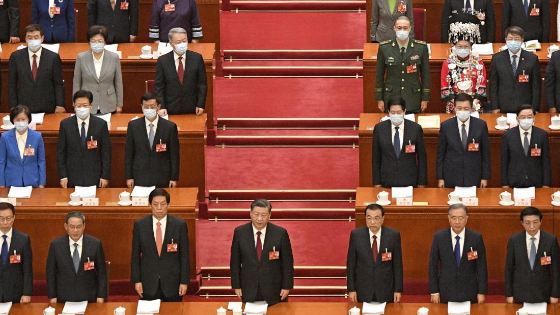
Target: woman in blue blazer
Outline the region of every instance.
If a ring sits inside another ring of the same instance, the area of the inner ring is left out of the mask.
[[[51,10],[49,6],[49,0],[32,0],[32,23],[42,25],[44,32],[44,43],[54,43],[75,42],[75,16],[73,0],[54,0],[54,7],[51,18]]]
[[[28,128],[28,125],[31,121],[31,112],[26,106],[18,105],[11,110],[10,119],[15,128],[2,134],[0,141],[0,187],[9,187],[14,186],[19,187],[30,186],[42,188],[46,185],[46,166],[44,145],[41,133]]]

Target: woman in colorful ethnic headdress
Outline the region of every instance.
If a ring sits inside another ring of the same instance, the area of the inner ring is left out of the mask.
[[[473,54],[472,49],[473,42],[477,42],[480,36],[479,32],[478,25],[462,23],[452,23],[450,31],[450,38],[454,43],[449,58],[443,63],[441,73],[441,96],[442,100],[446,105],[446,113],[454,113],[455,109],[453,101],[456,95],[460,93],[464,93],[468,94],[474,98],[473,111],[483,112],[483,106],[486,101],[486,87],[487,83],[485,66],[477,54]]]

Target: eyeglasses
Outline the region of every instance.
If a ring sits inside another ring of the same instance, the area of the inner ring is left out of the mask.
[[[90,43],[93,43],[91,44],[96,43],[105,43],[104,40],[100,39],[102,40],[90,40]]]
[[[68,225],[68,229],[73,230],[81,230],[85,227],[82,225],[75,226],[73,225]]]
[[[384,218],[381,217],[366,217],[366,220],[369,221],[379,222],[380,221]]]
[[[12,222],[14,218],[13,216],[8,216],[10,217],[0,217],[0,223],[8,223]]]
[[[91,106],[91,104],[75,104],[74,107],[77,108],[86,108]]]

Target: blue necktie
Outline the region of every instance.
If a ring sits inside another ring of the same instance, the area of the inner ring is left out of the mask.
[[[5,266],[7,261],[8,253],[7,235],[2,235],[3,239],[3,242],[1,250],[1,257],[3,265]]]
[[[529,9],[529,0],[525,0],[523,1],[524,7],[524,8],[526,16],[528,15]]]
[[[461,258],[460,249],[460,236],[458,235],[455,237],[456,241],[455,247],[454,251],[457,265],[459,268]]]
[[[517,70],[517,63],[516,61],[517,55],[513,55],[512,57],[513,59],[512,64],[511,64],[514,77],[514,81],[515,79],[515,78]]]
[[[395,127],[394,144],[393,143],[395,152],[397,158],[399,158],[400,152],[401,150],[399,132],[399,127]]]
[[[535,243],[534,243],[536,239],[535,237],[532,237],[530,238],[531,242],[530,255],[529,260],[532,271],[534,266],[536,255],[536,248]]]
[[[472,11],[471,5],[470,2],[470,0],[466,0],[465,11],[467,13],[471,11]],[[471,10],[469,10],[470,8]]]
[[[74,248],[75,246],[73,253],[73,262],[76,273],[78,273],[79,268],[79,264],[80,260],[78,249],[78,243],[74,243]]]
[[[82,144],[85,148],[86,144],[86,136],[85,125],[85,121],[82,122],[81,131],[81,136]]]

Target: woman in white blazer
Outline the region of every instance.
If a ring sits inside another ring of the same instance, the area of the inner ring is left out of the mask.
[[[100,113],[104,114],[109,113],[121,113],[123,104],[123,91],[121,67],[119,56],[115,53],[109,51],[104,48],[108,33],[104,26],[94,25],[88,29],[88,39],[90,43],[91,49],[82,53],[78,54],[75,66],[73,85],[73,94],[79,90],[86,90],[92,92],[93,96],[92,110],[92,114]]]

